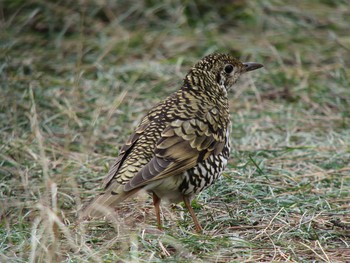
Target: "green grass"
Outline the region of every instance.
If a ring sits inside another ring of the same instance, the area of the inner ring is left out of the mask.
[[[350,46],[349,30],[350,14],[347,1],[234,1],[233,5],[218,1],[86,1],[79,5],[73,1],[5,1],[0,6],[1,29],[0,35],[0,262],[9,262],[290,262],[350,262]],[[222,179],[198,196],[194,203],[196,213],[205,230],[203,235],[196,234],[189,214],[181,205],[174,208],[163,206],[165,231],[161,233],[155,230],[156,221],[150,198],[143,194],[118,206],[118,218],[78,223],[76,217],[80,206],[98,193],[98,187],[125,140],[149,108],[179,87],[186,71],[203,56],[214,51],[228,52],[242,59],[263,63],[265,68],[243,77],[230,96],[232,127],[232,151],[228,167]]]

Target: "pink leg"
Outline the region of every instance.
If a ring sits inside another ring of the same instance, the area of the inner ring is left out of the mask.
[[[157,220],[157,226],[159,230],[162,230],[163,229],[162,226],[160,214],[160,203],[161,199],[154,193],[153,194],[153,202],[155,209]]]
[[[183,199],[186,206],[189,211],[192,218],[194,222],[195,226],[197,232],[200,233],[202,232],[202,228],[194,212],[190,202],[189,198],[185,196],[183,196]]]

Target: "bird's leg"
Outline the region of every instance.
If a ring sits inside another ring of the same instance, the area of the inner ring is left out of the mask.
[[[162,225],[160,213],[160,203],[161,199],[153,192],[153,202],[155,209],[157,220],[157,225],[159,230],[162,230]]]
[[[200,233],[202,232],[202,228],[195,214],[191,205],[191,203],[189,197],[185,196],[183,196],[183,200],[186,206],[189,211],[192,218],[194,222],[195,226],[197,232]]]

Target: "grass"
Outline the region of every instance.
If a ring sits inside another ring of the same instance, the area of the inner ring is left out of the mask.
[[[349,14],[348,1],[237,1],[233,3],[197,1],[125,1],[107,2],[86,1],[79,4],[67,0],[57,1],[6,1],[0,4],[1,31],[0,75],[1,79],[0,116],[0,261],[5,262],[305,262],[350,262],[350,81],[350,39],[348,35]],[[198,196],[193,205],[206,233],[202,235],[195,234],[190,216],[181,205],[174,208],[163,206],[165,232],[159,233],[155,228],[155,217],[150,198],[143,194],[124,203],[118,209],[119,218],[78,223],[75,218],[81,205],[97,193],[99,185],[121,146],[147,109],[178,88],[185,73],[198,59],[213,51],[228,52],[244,60],[262,62],[266,68],[243,78],[230,96],[232,119],[232,151],[228,167],[222,179]]]

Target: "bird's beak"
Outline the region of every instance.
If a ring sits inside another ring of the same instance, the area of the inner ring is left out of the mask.
[[[243,65],[245,66],[244,71],[245,72],[252,71],[260,68],[264,66],[263,65],[259,63],[253,62],[244,62]]]

